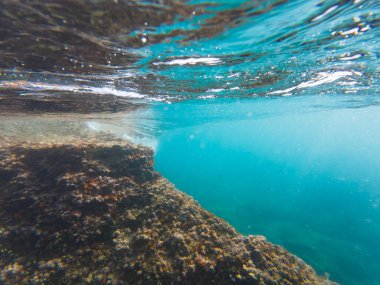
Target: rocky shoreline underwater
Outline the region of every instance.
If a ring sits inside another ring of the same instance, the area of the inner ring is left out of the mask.
[[[0,284],[337,284],[317,275],[311,267],[281,247],[272,244],[261,236],[243,236],[227,223],[205,210],[189,196],[179,191],[153,168],[153,153],[151,149],[120,140],[68,140],[64,142],[50,141],[36,143],[20,142],[10,138],[0,141]]]

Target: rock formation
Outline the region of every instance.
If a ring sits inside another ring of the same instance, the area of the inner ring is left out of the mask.
[[[2,143],[0,150],[0,284],[7,284],[288,284],[333,284],[316,274],[313,269],[301,260],[280,247],[270,243],[260,236],[243,236],[235,231],[229,224],[203,209],[190,197],[179,191],[153,169],[153,154],[150,149],[121,142],[48,144]]]

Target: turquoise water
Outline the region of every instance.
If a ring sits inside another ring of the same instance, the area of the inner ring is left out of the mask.
[[[380,238],[380,135],[380,110],[379,101],[368,106],[358,98],[356,102],[350,98],[337,98],[313,96],[304,97],[244,100],[191,101],[167,106],[156,106],[155,111],[160,122],[176,122],[176,124],[161,128],[162,133],[158,137],[156,168],[180,189],[191,195],[209,210],[224,218],[244,234],[263,234],[271,241],[282,245],[314,266],[322,274],[328,271],[331,279],[344,284],[380,284],[379,244]]]
[[[321,274],[328,273],[333,280],[345,285],[380,285],[380,279],[380,60],[380,2],[376,0],[275,0],[254,1],[234,0],[208,1],[199,0],[183,1],[166,0],[136,1],[118,0],[4,1],[0,2],[0,112],[57,113],[86,113],[97,112],[85,126],[94,131],[103,130],[114,132],[124,138],[153,147],[156,151],[156,168],[182,190],[191,195],[207,209],[224,218],[244,234],[263,234],[271,241],[282,245],[308,262]],[[141,111],[123,116],[105,117],[100,113],[125,110],[130,104],[146,106]]]

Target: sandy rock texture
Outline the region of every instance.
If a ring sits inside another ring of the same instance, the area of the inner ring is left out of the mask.
[[[30,144],[2,143],[0,150],[0,284],[250,284],[334,284],[317,275],[312,268],[282,248],[268,242],[261,236],[243,236],[235,231],[229,224],[203,209],[191,198],[178,190],[153,169],[153,154],[150,149],[125,143],[114,144],[110,143]]]

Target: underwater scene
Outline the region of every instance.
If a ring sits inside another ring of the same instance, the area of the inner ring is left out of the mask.
[[[380,285],[380,2],[376,0],[249,0],[0,0],[0,284],[273,284]]]

